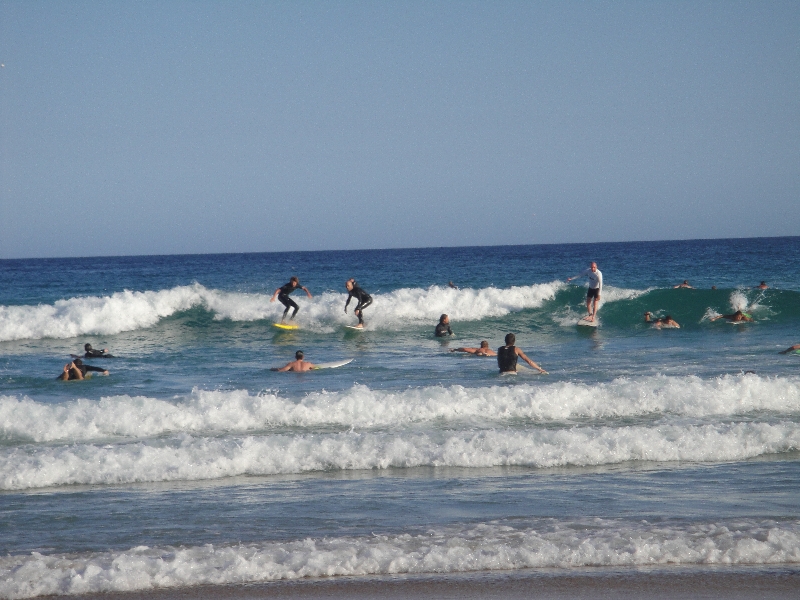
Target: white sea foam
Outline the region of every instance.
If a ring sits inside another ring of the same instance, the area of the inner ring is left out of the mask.
[[[800,562],[800,521],[743,520],[692,523],[672,521],[655,523],[594,518],[574,521],[542,519],[524,525],[494,522],[434,528],[424,532],[354,537],[324,538],[234,545],[152,548],[141,546],[125,551],[63,555],[45,555],[35,552],[29,555],[0,557],[0,598],[27,598],[49,594],[73,594],[146,590],[214,584],[237,584],[316,577],[398,574],[433,574],[535,568],[565,569],[588,566],[717,565],[795,565]]]
[[[144,397],[114,396],[95,401],[82,399],[56,404],[0,395],[0,440],[13,443],[71,441],[102,441],[120,437],[140,439],[181,432],[197,435],[227,433],[274,432],[283,428],[384,428],[434,426],[447,423],[484,427],[505,426],[509,424],[562,422],[573,419],[624,418],[650,415],[654,418],[674,416],[699,418],[733,416],[765,411],[786,416],[800,415],[800,378],[777,378],[748,375],[703,379],[695,376],[673,377],[660,375],[591,384],[565,382],[469,388],[458,385],[414,388],[397,391],[374,390],[361,384],[340,392],[315,391],[300,399],[286,398],[274,392],[251,393],[245,390],[223,391],[194,390],[187,396],[167,400]]]
[[[279,302],[270,302],[270,295],[254,293],[227,292],[206,288],[198,283],[164,290],[139,292],[123,291],[107,296],[89,296],[60,300],[51,305],[0,306],[0,341],[49,338],[67,338],[85,335],[112,335],[122,332],[151,327],[164,318],[199,306],[213,312],[216,319],[229,319],[235,321],[278,320],[284,308]],[[561,282],[555,282],[506,288],[461,289],[433,286],[429,288],[405,288],[386,293],[373,294],[374,303],[365,314],[370,328],[396,330],[435,322],[443,312],[460,322],[500,317],[516,312],[541,306],[567,286]],[[302,297],[302,308],[296,320],[303,326],[320,331],[328,331],[353,321],[351,302],[349,315],[342,311],[346,297],[345,293],[325,292],[310,299]],[[603,302],[627,299],[640,295],[645,291],[617,289],[608,286],[604,291]]]
[[[77,484],[118,484],[141,482],[206,480],[245,475],[265,475],[343,470],[363,470],[428,466],[476,468],[499,466],[524,466],[537,468],[617,464],[630,461],[733,461],[800,449],[800,423],[781,421],[773,423],[747,422],[698,425],[666,424],[652,426],[544,428],[515,429],[511,428],[405,431],[278,434],[213,437],[199,437],[186,434],[119,444],[85,444],[26,446],[0,449],[0,490],[18,490]]]

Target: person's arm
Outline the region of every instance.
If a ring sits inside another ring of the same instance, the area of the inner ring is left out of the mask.
[[[800,344],[796,344],[780,352],[782,354],[787,354],[794,351],[799,350],[800,350]]]
[[[271,371],[284,372],[288,371],[291,367],[293,363],[292,362],[288,363],[283,367],[279,368],[272,368],[270,369]]]
[[[472,348],[460,347],[462,348],[450,349],[450,352],[463,352],[467,353],[474,354],[478,351],[478,348]]]
[[[349,292],[348,295],[344,308],[344,312],[347,313],[347,309],[349,304],[352,297],[352,293]]]
[[[534,362],[528,358],[525,354],[520,348],[516,347],[516,354],[525,361],[532,367],[536,369],[543,374],[547,374],[547,372]]]
[[[274,302],[277,296],[281,290],[280,286],[278,289],[276,289],[271,299],[270,298],[270,302]]]
[[[103,374],[107,375],[109,374],[108,370],[102,368],[84,364],[83,366],[85,367],[87,371],[91,371],[103,373]]]
[[[301,285],[301,289],[307,293],[308,298],[313,298],[312,294],[309,291],[306,287],[302,286]]]
[[[588,269],[583,271],[577,275],[570,277],[566,278],[568,283],[575,279],[585,276],[590,269]]]

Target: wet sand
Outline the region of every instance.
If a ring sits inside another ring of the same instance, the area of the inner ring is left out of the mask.
[[[191,600],[200,599],[223,600],[248,600],[282,598],[309,600],[326,599],[388,600],[399,599],[488,599],[587,600],[629,598],[661,600],[705,599],[712,600],[774,600],[800,597],[800,569],[777,567],[773,569],[735,570],[715,569],[711,571],[681,568],[653,570],[597,570],[589,569],[569,572],[541,571],[461,574],[442,576],[351,577],[240,585],[209,586],[124,593],[96,594],[76,596],[83,600]]]

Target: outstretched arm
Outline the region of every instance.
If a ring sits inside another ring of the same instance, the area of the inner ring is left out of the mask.
[[[478,348],[472,348],[463,347],[459,348],[451,349],[448,351],[453,352],[463,352],[467,353],[474,354],[477,352]]]
[[[787,354],[794,351],[799,350],[800,350],[800,344],[796,344],[780,352],[782,354]]]
[[[525,361],[532,367],[536,369],[543,374],[547,374],[547,372],[534,362],[528,358],[522,350],[516,347],[516,354]]]
[[[312,295],[306,287],[302,286],[301,285],[301,289],[306,292],[306,293],[309,299],[313,297]]]

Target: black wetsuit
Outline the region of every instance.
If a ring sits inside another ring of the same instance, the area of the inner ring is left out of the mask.
[[[454,335],[449,324],[439,322],[435,329],[435,336],[440,337],[444,337],[448,335]]]
[[[284,319],[290,308],[294,308],[291,318],[293,320],[300,307],[293,301],[289,297],[289,295],[301,286],[293,286],[291,282],[290,282],[279,288],[278,300],[286,307],[283,314]]]
[[[345,306],[345,311],[350,303],[351,298],[355,298],[358,302],[354,309],[354,313],[359,318],[359,324],[363,324],[363,309],[369,306],[372,302],[371,296],[356,284],[354,284],[352,290],[349,290],[349,294]]]
[[[100,372],[104,372],[106,369],[85,364],[74,364],[81,372],[84,377],[86,377],[87,372],[91,371]],[[70,369],[69,376],[70,380],[74,379]],[[57,377],[60,378],[61,376]]]
[[[104,350],[91,349],[91,350],[86,351],[84,357],[87,358],[113,358],[114,356],[105,352]]]
[[[516,348],[513,346],[504,346],[497,349],[497,359],[500,373],[509,372],[516,372],[518,356],[516,353]]]

